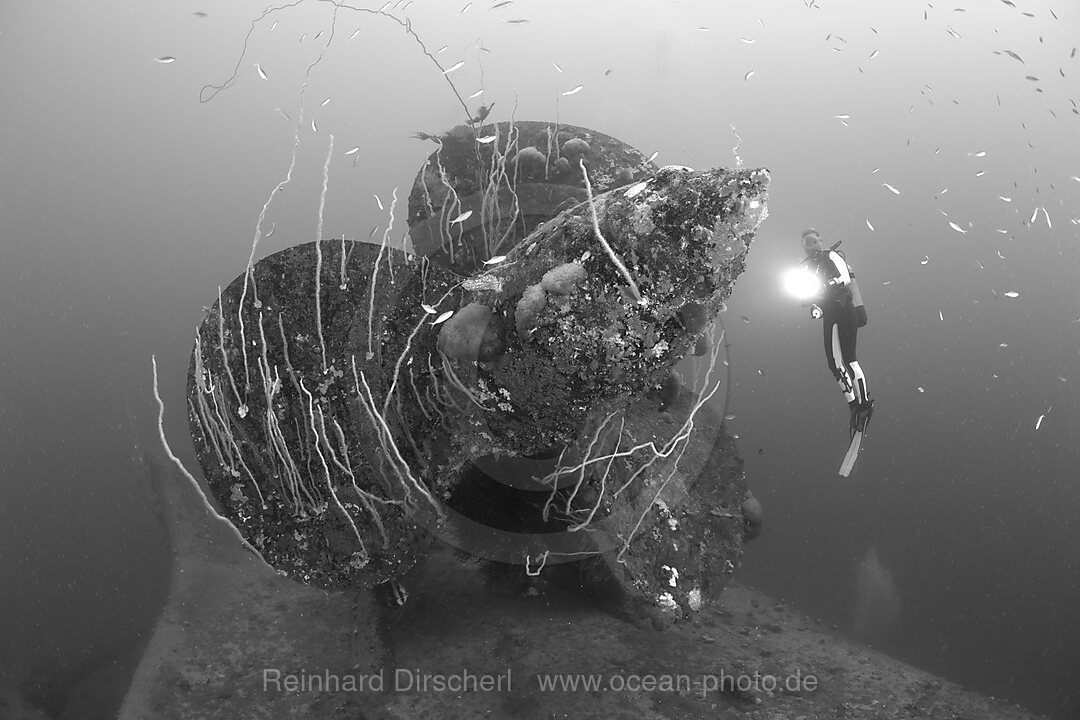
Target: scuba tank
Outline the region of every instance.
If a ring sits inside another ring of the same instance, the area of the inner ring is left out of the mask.
[[[867,325],[868,320],[866,310],[861,297],[857,284],[855,273],[852,267],[848,263],[848,269],[851,280],[848,288],[853,306],[855,311],[856,323],[856,328],[861,328]],[[830,250],[835,252],[841,241],[837,241]],[[837,252],[847,265],[846,257],[842,251]]]
[[[861,328],[867,325],[868,320],[866,310],[861,297],[857,284],[854,271],[848,263],[848,269],[851,280],[848,289],[855,312],[856,322],[856,327]],[[845,254],[837,249],[843,241],[836,241],[825,253],[835,252],[847,263]]]
[[[849,287],[856,318],[856,326],[859,328],[866,326],[868,321],[866,310],[861,297],[854,274],[849,265],[849,272],[851,276],[851,281]]]

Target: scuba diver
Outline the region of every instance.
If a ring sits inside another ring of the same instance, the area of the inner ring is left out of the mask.
[[[826,250],[817,231],[811,228],[802,233],[802,244],[808,256],[804,261],[820,280],[823,286],[823,294],[802,303],[811,305],[811,318],[823,320],[824,347],[828,366],[838,382],[849,405],[851,435],[862,434],[873,412],[874,402],[868,395],[866,377],[856,357],[857,329],[867,324],[867,316],[855,280],[854,273],[841,252],[837,252],[838,242]],[[821,305],[814,303],[814,299],[819,300]]]

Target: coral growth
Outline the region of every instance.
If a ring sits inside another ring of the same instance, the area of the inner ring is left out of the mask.
[[[571,138],[562,145],[561,150],[562,155],[575,160],[585,155],[590,150],[590,146],[588,142],[579,138]]]
[[[519,150],[515,157],[515,161],[520,169],[524,171],[529,171],[544,167],[547,161],[546,156],[533,146],[528,146]],[[528,166],[528,170],[527,169],[521,166]]]
[[[454,359],[465,360],[490,361],[500,356],[505,348],[503,319],[501,315],[496,314],[488,307],[479,303],[471,303],[459,311],[447,321],[440,332],[437,344],[438,349],[446,356]]]
[[[741,510],[744,522],[744,540],[750,540],[756,538],[761,532],[763,521],[763,508],[759,500],[747,489],[741,503]]]
[[[542,285],[536,284],[526,288],[516,306],[515,313],[515,324],[518,335],[522,338],[528,338],[536,327],[536,322],[539,315],[546,303],[547,295]]]
[[[569,295],[586,279],[586,271],[584,266],[577,262],[571,262],[559,266],[545,273],[541,280],[541,285],[546,292],[555,295]]]

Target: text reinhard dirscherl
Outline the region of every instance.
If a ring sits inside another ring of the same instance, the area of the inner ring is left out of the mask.
[[[262,672],[262,688],[264,692],[294,693],[409,692],[512,692],[512,672],[510,667],[501,672],[477,672],[467,669],[446,673],[424,672],[417,668],[395,668],[392,672],[384,669],[371,674],[335,673],[330,670],[289,672],[276,668],[265,668]],[[555,673],[534,675],[531,679],[539,692],[695,692],[703,696],[718,692],[786,692],[791,693],[812,692],[818,689],[819,682],[815,675],[799,671],[783,676],[758,673],[730,674],[720,669],[719,673],[687,674],[658,673],[624,674]]]

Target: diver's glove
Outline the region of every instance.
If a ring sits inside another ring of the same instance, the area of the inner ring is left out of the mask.
[[[819,319],[822,317],[823,313],[822,309],[816,304],[811,304],[811,315],[812,319]]]

